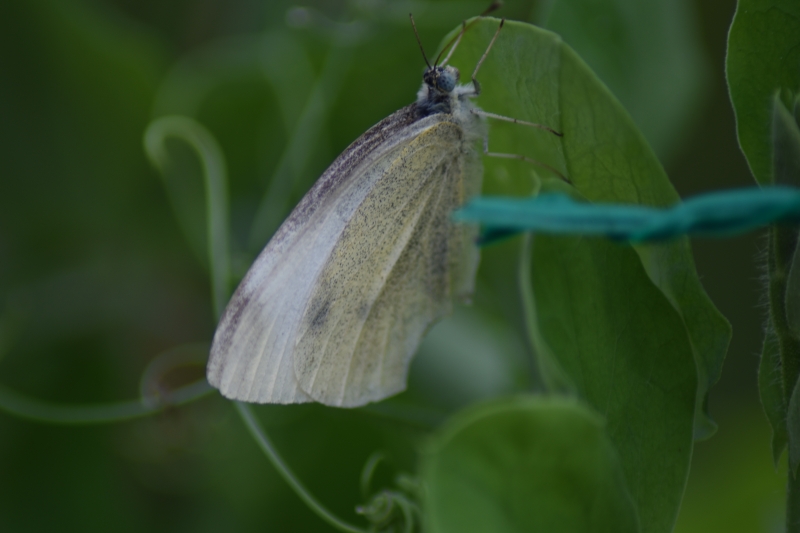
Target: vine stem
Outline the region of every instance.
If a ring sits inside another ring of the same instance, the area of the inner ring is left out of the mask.
[[[161,169],[164,176],[168,158],[164,145],[165,139],[170,136],[180,138],[195,149],[203,166],[203,175],[206,191],[206,210],[208,226],[208,250],[211,269],[211,281],[215,315],[219,320],[228,297],[229,262],[228,238],[228,208],[226,166],[222,150],[211,133],[192,118],[180,116],[166,116],[153,121],[146,131],[144,142],[146,151],[152,162]],[[343,521],[334,515],[310,494],[282,459],[248,406],[240,402],[234,402],[240,415],[251,434],[267,457],[283,478],[306,505],[325,521],[337,529],[346,533],[368,533]]]
[[[164,403],[160,397],[151,397],[127,401],[93,405],[61,405],[42,401],[25,396],[0,385],[0,409],[21,418],[46,423],[70,425],[81,425],[122,422],[155,414],[171,406],[183,405],[203,397],[214,390],[204,380],[179,388],[169,393],[169,403]]]
[[[240,415],[248,429],[262,450],[281,476],[312,511],[329,524],[338,530],[348,533],[368,533],[367,531],[350,524],[338,518],[322,505],[303,485],[283,460],[269,439],[247,403],[234,402]]]
[[[176,137],[189,144],[196,152],[202,165],[205,190],[207,222],[207,243],[211,276],[212,294],[215,316],[219,320],[229,295],[228,284],[230,277],[230,267],[228,243],[228,208],[226,163],[221,148],[212,134],[198,122],[191,118],[177,115],[161,117],[151,122],[145,132],[144,139],[145,152],[152,162],[161,172],[162,177],[167,180],[168,155],[164,145],[167,137]]]

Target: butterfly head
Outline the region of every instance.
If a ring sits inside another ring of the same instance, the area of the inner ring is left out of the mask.
[[[417,103],[418,109],[422,116],[426,116],[438,113],[451,113],[453,108],[453,99],[458,97],[455,92],[460,75],[457,68],[450,66],[428,66],[424,73],[422,86],[418,94]]]
[[[459,70],[451,66],[431,66],[426,69],[423,78],[424,83],[428,86],[430,91],[443,95],[446,95],[453,91],[459,80],[460,76]]]

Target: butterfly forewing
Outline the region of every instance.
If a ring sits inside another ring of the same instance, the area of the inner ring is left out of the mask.
[[[400,152],[407,152],[414,140],[441,121],[435,117],[418,119],[413,105],[397,112],[369,130],[336,160],[296,208],[259,256],[232,298],[217,329],[212,347],[208,370],[208,381],[229,398],[262,403],[294,403],[312,400],[298,385],[295,369],[295,353],[299,330],[303,325],[312,295],[318,293],[317,282],[323,269],[331,265],[332,254],[346,229],[355,219],[357,212],[364,213],[362,204],[378,182],[395,175],[386,169],[397,164]],[[350,250],[356,250],[359,245],[358,239],[350,239]]]

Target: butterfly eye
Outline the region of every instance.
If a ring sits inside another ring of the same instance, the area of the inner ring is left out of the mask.
[[[443,92],[450,92],[454,89],[459,77],[459,73],[458,70],[452,67],[447,67],[438,69],[436,80],[436,87]]]
[[[437,87],[445,92],[450,92],[454,89],[456,81],[454,77],[453,77],[447,73],[445,73],[437,79]]]

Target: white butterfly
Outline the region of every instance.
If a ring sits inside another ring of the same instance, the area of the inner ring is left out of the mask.
[[[481,90],[476,82],[458,86],[459,70],[446,65],[450,55],[440,64],[426,68],[416,102],[380,121],[349,146],[330,166],[292,212],[255,261],[228,304],[214,337],[207,373],[209,382],[230,399],[261,403],[294,403],[316,401],[332,406],[353,407],[377,401],[404,390],[410,361],[429,326],[451,312],[453,298],[468,298],[473,290],[479,255],[474,243],[475,228],[451,223],[451,212],[481,190],[482,168],[476,144],[486,137],[483,116],[502,118],[478,110],[469,100]]]

